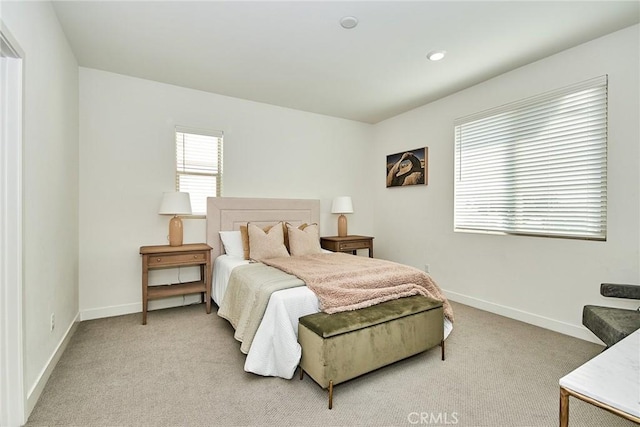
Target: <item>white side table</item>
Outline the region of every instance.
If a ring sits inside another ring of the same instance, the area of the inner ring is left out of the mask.
[[[569,396],[575,397],[632,421],[640,424],[640,329],[560,379],[560,427],[567,427],[569,420]]]

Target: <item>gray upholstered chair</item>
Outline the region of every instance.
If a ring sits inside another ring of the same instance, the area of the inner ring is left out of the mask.
[[[634,310],[590,305],[586,305],[583,309],[582,323],[609,347],[616,343],[640,328],[640,309]],[[632,299],[640,300],[640,286],[636,285],[616,284],[602,283],[600,289],[601,296],[610,297]]]

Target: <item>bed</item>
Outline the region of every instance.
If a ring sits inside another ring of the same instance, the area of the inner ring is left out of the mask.
[[[251,223],[260,226],[267,226],[283,221],[294,225],[303,224],[319,224],[320,214],[320,200],[300,199],[228,198],[208,198],[207,205],[207,242],[212,248],[212,258],[214,262],[212,284],[212,300],[220,307],[222,303],[232,271],[239,266],[250,264],[247,260],[225,254],[219,231],[239,231],[241,226]],[[293,377],[301,356],[301,348],[297,340],[298,318],[320,311],[318,297],[306,286],[297,286],[276,291],[271,294],[265,311],[249,347],[241,350],[247,354],[244,370],[263,376],[275,376],[289,379]],[[447,319],[444,326],[446,338],[452,329],[452,323]]]

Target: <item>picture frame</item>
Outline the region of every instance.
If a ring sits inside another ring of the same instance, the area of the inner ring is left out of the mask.
[[[428,147],[423,147],[392,154],[387,156],[386,169],[386,187],[397,187],[413,185],[428,185]]]

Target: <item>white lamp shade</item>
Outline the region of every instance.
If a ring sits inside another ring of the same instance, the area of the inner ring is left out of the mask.
[[[192,211],[189,193],[183,192],[164,192],[162,202],[159,210],[159,214],[166,215],[191,215]]]
[[[341,196],[333,199],[331,212],[334,213],[344,214],[345,213],[353,213],[353,208],[352,201],[350,196]]]

